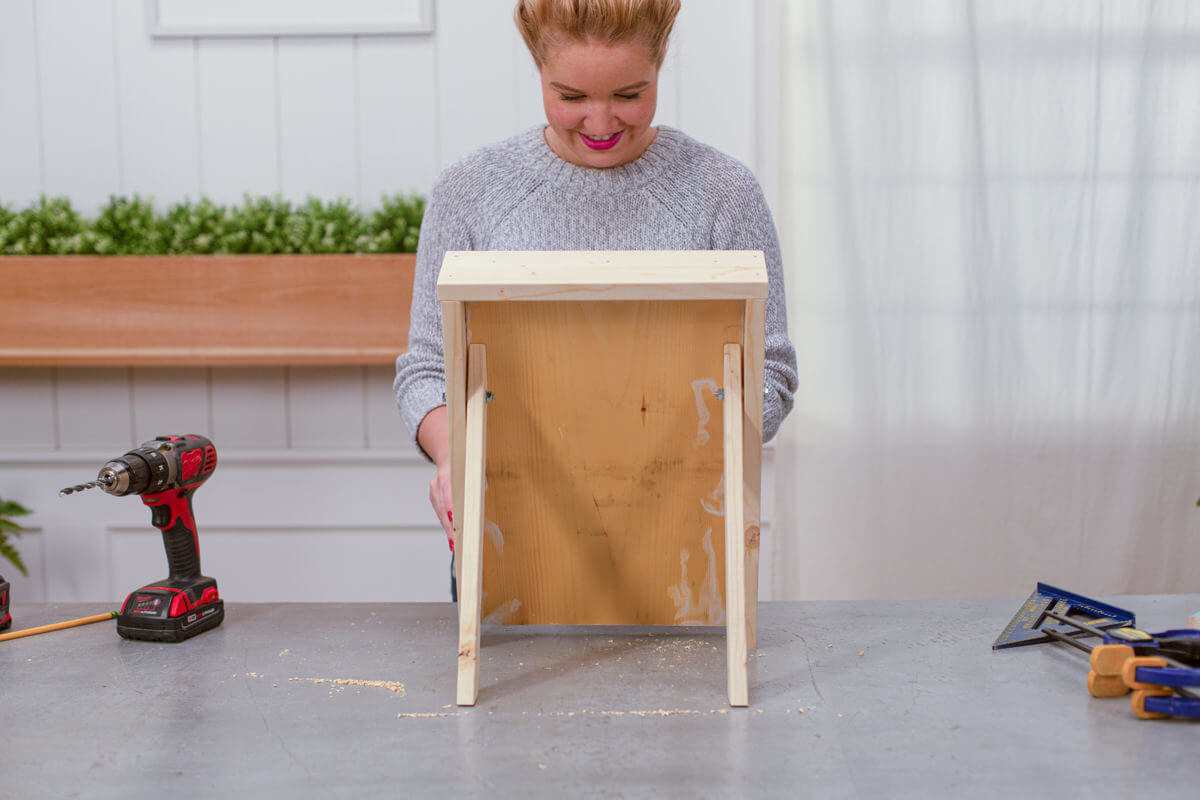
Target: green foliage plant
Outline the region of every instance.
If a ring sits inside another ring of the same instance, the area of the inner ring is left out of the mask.
[[[279,197],[244,197],[242,204],[221,206],[204,197],[174,203],[163,213],[157,212],[150,198],[111,196],[95,220],[82,219],[65,197],[43,198],[28,208],[16,211],[0,204],[0,255],[174,255],[325,253],[416,253],[425,202],[419,195],[395,195],[383,198],[379,208],[367,214],[344,198],[326,202],[313,197],[297,207]]]
[[[324,203],[315,198],[310,198],[307,203],[300,207],[290,220],[288,242],[295,252],[308,254],[355,253],[360,237],[364,237],[366,228],[362,215],[345,200],[341,200]]]
[[[10,541],[10,537],[14,539],[25,530],[10,518],[25,515],[32,513],[17,502],[0,500],[0,554],[14,565],[23,575],[28,576],[28,571],[15,547]]]
[[[416,253],[421,223],[425,208],[425,200],[416,194],[409,196],[397,195],[383,198],[381,207],[374,212],[368,221],[365,248],[360,252],[377,253]]]
[[[66,198],[48,198],[43,195],[37,203],[25,210],[10,215],[0,228],[0,254],[17,255],[66,255],[92,252],[90,244],[85,236],[86,224]]]
[[[151,202],[135,194],[132,199],[113,196],[102,209],[100,215],[91,225],[88,234],[91,238],[93,252],[102,255],[146,255],[164,252],[166,231],[155,213]]]

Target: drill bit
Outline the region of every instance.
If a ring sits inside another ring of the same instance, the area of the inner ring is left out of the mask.
[[[112,480],[111,476],[106,476],[86,483],[64,488],[59,492],[59,496],[65,496],[77,492],[81,492],[85,490],[99,486],[107,486],[111,484]]]

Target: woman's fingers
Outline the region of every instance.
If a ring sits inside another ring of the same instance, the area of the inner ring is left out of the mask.
[[[454,533],[452,517],[452,505],[450,489],[450,483],[447,477],[440,468],[430,484],[430,502],[446,534],[450,550],[454,553]]]

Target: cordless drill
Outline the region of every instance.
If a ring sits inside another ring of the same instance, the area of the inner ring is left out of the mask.
[[[223,600],[219,597],[216,580],[201,574],[199,547],[192,503],[193,493],[213,474],[217,459],[215,448],[210,439],[190,434],[182,436],[160,436],[104,464],[94,481],[63,489],[60,496],[98,486],[107,493],[118,496],[138,494],[151,511],[151,523],[161,531],[169,568],[169,577],[136,590],[128,596],[117,617],[117,630],[120,636],[130,639],[179,642],[219,625],[224,617]]]

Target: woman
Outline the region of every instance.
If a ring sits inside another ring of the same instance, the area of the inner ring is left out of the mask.
[[[761,190],[750,170],[734,160],[670,127],[651,127],[656,107],[658,75],[680,0],[520,0],[515,9],[515,20],[540,72],[547,122],[468,156],[442,173],[432,192],[420,232],[408,351],[397,360],[396,394],[400,413],[423,453],[437,465],[429,498],[453,548],[449,453],[440,316],[435,284],[446,250],[763,250],[768,267],[769,293],[766,308],[763,441],[771,438],[790,409],[797,382],[794,350],[788,338],[778,238]]]

